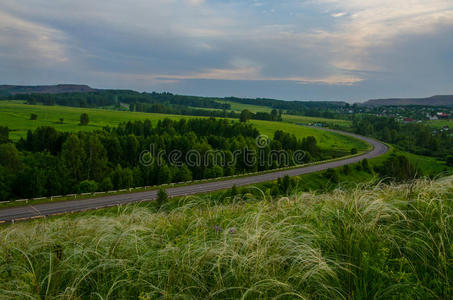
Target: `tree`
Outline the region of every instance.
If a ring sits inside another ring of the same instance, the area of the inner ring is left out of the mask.
[[[105,191],[109,191],[113,189],[113,184],[110,178],[111,177],[105,177],[101,182],[99,186],[100,190]]]
[[[293,186],[293,183],[290,177],[291,176],[285,175],[283,178],[278,180],[279,186],[280,191],[284,194],[287,195],[289,194]]]
[[[244,123],[248,121],[251,117],[251,112],[249,110],[245,109],[241,112],[240,117],[240,122]]]
[[[84,126],[88,125],[89,121],[89,118],[87,113],[82,113],[80,116],[80,125]]]
[[[158,173],[157,178],[157,182],[158,184],[162,184],[171,182],[172,176],[171,171],[167,164],[165,163],[164,165],[160,167]]]
[[[59,118],[60,124],[63,124],[64,120],[63,118]]]
[[[352,148],[351,151],[351,155],[354,155],[358,153],[358,152],[357,148]]]
[[[5,168],[11,172],[14,172],[21,168],[22,163],[21,160],[19,151],[16,148],[14,144],[10,143],[0,144],[0,165],[4,166]]]
[[[273,121],[277,121],[278,119],[278,111],[275,109],[274,108],[271,112],[271,120]]]
[[[75,135],[71,134],[63,145],[62,148],[61,158],[63,163],[66,167],[70,174],[72,179],[76,182],[79,182],[82,178],[86,155],[81,142],[79,138]]]
[[[176,179],[179,182],[184,182],[191,181],[192,179],[192,173],[185,163],[182,167],[178,168],[178,170],[176,173],[175,171]]]
[[[157,199],[156,199],[158,207],[160,208],[161,207],[168,202],[168,194],[165,189],[161,188],[160,188],[157,194]]]
[[[364,171],[371,173],[371,169],[369,165],[369,163],[367,159],[363,159],[362,162],[362,167]]]
[[[38,117],[37,114],[33,113],[30,115],[30,120],[37,120]]]
[[[0,144],[5,143],[7,143],[9,140],[9,128],[6,126],[0,126]]]
[[[81,182],[80,182],[78,186],[77,191],[79,193],[90,193],[95,192],[98,188],[98,186],[96,182],[92,180],[85,180]]]
[[[105,149],[101,143],[97,135],[91,134],[84,136],[84,146],[86,157],[84,167],[85,165],[86,177],[88,179],[93,179],[99,181],[104,177],[106,168],[107,170],[107,155]]]

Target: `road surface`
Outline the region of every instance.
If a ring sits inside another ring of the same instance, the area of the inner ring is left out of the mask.
[[[239,186],[245,186],[274,180],[285,175],[296,176],[320,171],[338,167],[358,162],[364,159],[370,159],[384,154],[388,151],[388,147],[384,144],[378,141],[365,137],[350,133],[323,128],[319,130],[324,130],[350,136],[365,141],[373,146],[372,150],[364,154],[357,156],[335,161],[281,171],[252,176],[213,182],[203,183],[171,188],[166,190],[170,197],[190,195],[215,191],[230,188],[234,185]],[[144,201],[150,201],[155,199],[157,195],[157,190],[140,192],[129,194],[124,194],[85,199],[47,203],[8,208],[0,210],[0,223],[18,221],[68,213],[78,212]]]

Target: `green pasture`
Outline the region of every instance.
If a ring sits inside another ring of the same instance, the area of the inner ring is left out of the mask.
[[[11,129],[10,138],[16,140],[26,136],[27,130],[36,128],[42,126],[52,126],[61,131],[67,131],[74,132],[101,129],[106,126],[116,126],[120,123],[129,121],[150,119],[154,125],[159,120],[166,118],[177,120],[183,118],[196,118],[191,116],[187,116],[121,111],[101,109],[83,108],[79,108],[60,106],[29,105],[14,101],[0,101],[0,126],[7,126]],[[267,121],[253,120],[251,121],[261,133],[272,137],[276,130],[282,130],[286,132],[293,133],[300,138],[307,136],[313,136],[317,139],[319,146],[325,149],[332,149],[349,151],[351,148],[366,149],[368,145],[358,140],[344,136],[298,125],[284,122],[273,122]],[[87,113],[90,120],[89,125],[85,126],[79,126],[80,116],[83,113]],[[32,113],[37,115],[37,120],[29,120]],[[60,118],[63,118],[63,123],[60,123]]]

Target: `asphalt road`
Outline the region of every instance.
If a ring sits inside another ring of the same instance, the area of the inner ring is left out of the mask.
[[[204,183],[178,187],[168,188],[167,191],[170,197],[190,195],[215,191],[230,188],[234,185],[239,186],[245,186],[273,180],[286,175],[295,176],[316,172],[358,162],[366,158],[369,159],[382,155],[388,151],[388,147],[381,142],[365,137],[354,134],[328,129],[320,129],[350,136],[365,141],[373,146],[372,150],[362,155],[349,158],[321,164],[252,176],[213,182]],[[133,203],[144,201],[150,201],[155,199],[157,195],[157,190],[149,191],[85,199],[47,203],[2,209],[0,211],[0,223],[24,220],[68,213],[77,212]]]

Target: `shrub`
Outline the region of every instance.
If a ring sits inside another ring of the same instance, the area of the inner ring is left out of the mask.
[[[331,182],[336,184],[339,183],[339,177],[337,171],[334,169],[330,168],[324,172],[324,177],[330,180]]]
[[[91,180],[85,180],[81,182],[80,182],[78,186],[77,191],[79,193],[87,193],[94,192],[98,189],[98,185],[95,181]]]
[[[385,161],[382,166],[378,167],[377,170],[381,177],[387,178],[394,181],[400,182],[409,180],[414,179],[420,176],[422,176],[422,172],[415,167],[406,156],[400,155],[397,156],[393,155]]]
[[[161,207],[168,202],[168,195],[165,189],[161,188],[160,188],[158,192],[156,201],[159,208]]]

